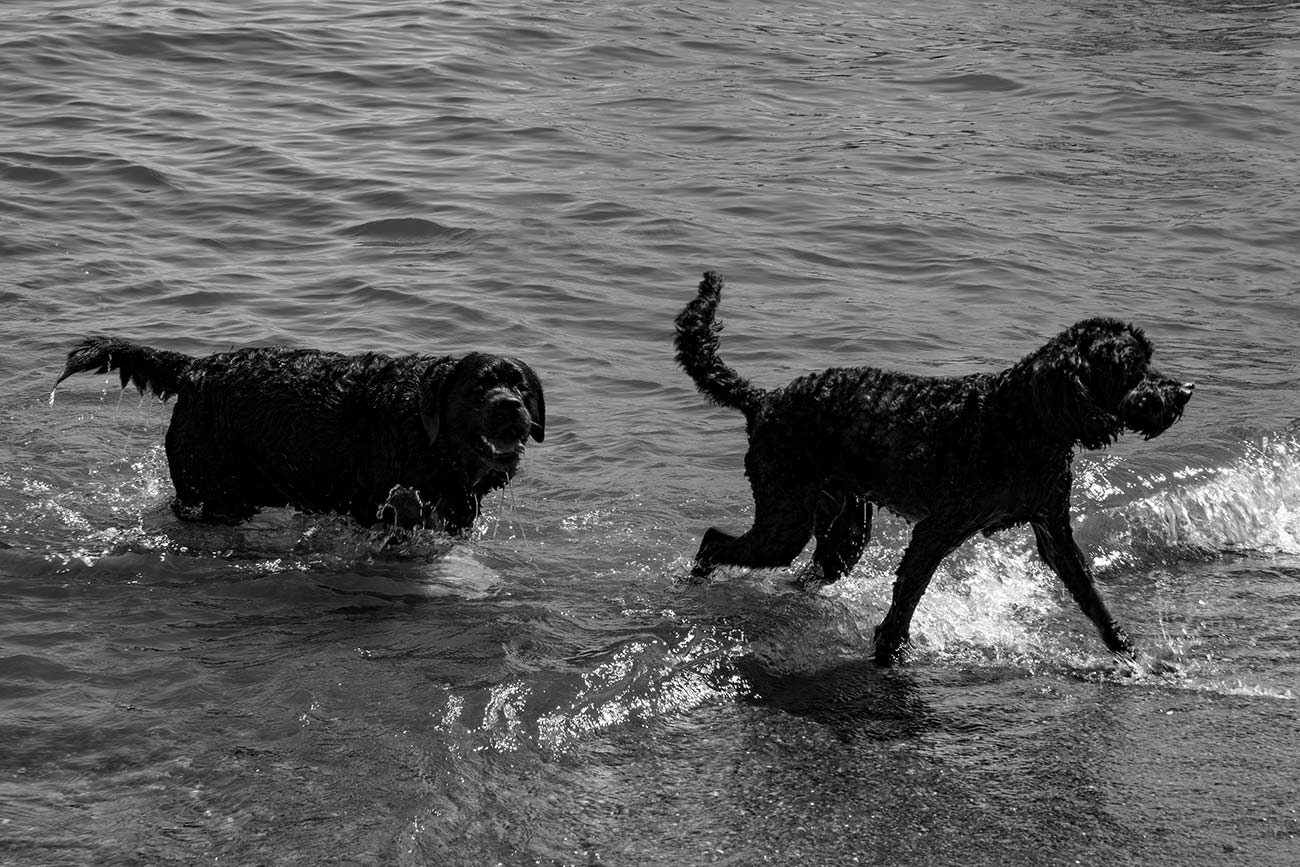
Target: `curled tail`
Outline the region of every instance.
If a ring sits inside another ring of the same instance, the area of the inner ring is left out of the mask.
[[[97,336],[84,339],[68,354],[66,366],[56,383],[56,388],[63,380],[76,373],[89,371],[100,374],[116,369],[120,372],[122,389],[132,382],[142,394],[147,390],[164,399],[179,392],[194,358],[181,353],[157,349],[133,343],[119,338]]]
[[[699,293],[676,318],[677,333],[675,341],[677,361],[693,379],[700,391],[714,403],[740,410],[750,418],[762,401],[764,393],[724,363],[718,355],[719,333],[722,327],[715,317],[724,283],[723,278],[716,272],[705,272],[699,287]]]

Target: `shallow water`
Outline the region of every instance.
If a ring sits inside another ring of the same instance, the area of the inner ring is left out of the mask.
[[[1074,864],[1294,864],[1300,857],[1300,439],[1296,337],[1300,224],[1300,7],[1293,3],[1090,3],[764,4],[252,3],[9,3],[0,10],[0,242],[5,360],[0,369],[0,808],[0,864]],[[724,357],[764,386],[834,363],[953,374],[1008,365],[1079,317],[1114,314],[1145,327],[1163,368],[1198,385],[1185,419],[1161,437],[1079,457],[1075,525],[1111,608],[1144,648],[1145,666],[1118,668],[1018,530],[971,543],[949,559],[917,613],[912,657],[891,670],[871,664],[871,640],[908,527],[886,515],[856,572],[816,597],[789,591],[786,572],[725,571],[705,586],[683,581],[704,527],[744,528],[750,515],[740,416],[707,406],[672,362],[672,318],[707,267],[726,271]],[[49,392],[70,344],[87,333],[111,333],[195,354],[276,341],[346,351],[504,351],[526,358],[547,382],[548,432],[469,542],[423,536],[395,548],[340,519],[272,511],[237,529],[178,523],[161,445],[171,408],[86,375]]]

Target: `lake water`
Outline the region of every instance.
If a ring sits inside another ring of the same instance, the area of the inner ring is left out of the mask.
[[[0,864],[762,865],[1296,865],[1300,845],[1300,3],[1169,0],[703,3],[28,0],[0,6],[0,656]],[[1161,367],[1198,385],[1184,420],[1161,437],[1079,457],[1075,527],[1114,614],[1171,673],[1120,670],[1019,530],[969,544],[950,558],[920,607],[906,664],[877,669],[870,644],[908,528],[887,515],[855,573],[816,597],[790,591],[783,572],[724,571],[705,586],[683,581],[704,528],[744,529],[751,515],[740,415],[708,406],[672,361],[672,320],[708,267],[726,272],[724,357],[764,386],[833,364],[950,374],[1005,367],[1084,316],[1121,316],[1147,329]],[[548,433],[468,542],[426,536],[393,550],[341,519],[271,511],[236,529],[175,521],[162,442],[171,407],[87,375],[50,390],[73,341],[102,332],[194,354],[276,342],[346,351],[518,353],[547,383]]]

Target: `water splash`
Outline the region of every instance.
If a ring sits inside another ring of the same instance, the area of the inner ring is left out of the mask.
[[[506,752],[535,749],[552,754],[567,752],[590,737],[614,727],[668,717],[730,691],[730,663],[743,645],[737,633],[717,631],[696,625],[671,638],[646,635],[617,642],[613,646],[578,657],[574,672],[533,673],[466,694],[452,694],[444,707],[432,714],[436,728],[493,751]]]
[[[173,491],[162,446],[154,446],[142,455],[93,469],[73,488],[60,488],[36,478],[18,479],[18,491],[24,496],[22,521],[46,539],[46,559],[65,566],[75,563],[90,567],[105,558],[131,554],[166,556],[216,557],[230,561],[235,569],[260,574],[300,570],[336,569],[381,557],[386,560],[430,560],[444,555],[451,546],[451,538],[439,530],[418,528],[397,533],[386,527],[366,528],[343,516],[299,514],[288,509],[269,509],[237,527],[179,521],[169,508]]]
[[[1048,654],[1042,629],[1047,618],[1061,610],[1056,580],[1039,559],[1028,531],[1015,531],[972,540],[942,563],[912,620],[913,654],[987,662],[1028,661]],[[829,596],[845,607],[844,615],[860,622],[877,623],[889,605],[898,551],[882,549],[871,552],[849,580],[830,587]]]
[[[1224,661],[1192,652],[1198,642],[1189,636],[1169,639],[1152,651],[1140,653],[1136,659],[1111,658],[1100,659],[1071,656],[1065,659],[1064,672],[1090,682],[1099,683],[1148,686],[1220,695],[1295,701],[1298,697],[1292,687],[1276,683],[1250,682],[1240,675],[1227,673]]]
[[[538,737],[541,745],[550,752],[563,751],[593,733],[637,719],[651,719],[680,712],[718,695],[726,680],[724,673],[742,645],[737,633],[724,633],[696,626],[673,640],[634,641],[617,647],[605,654],[600,663],[582,674],[581,685],[572,698],[538,720]]]
[[[1273,554],[1300,554],[1300,442],[1291,434],[1249,445],[1244,456],[1228,466],[1205,473],[1209,478],[1171,488],[1133,503],[1123,511],[1131,532],[1119,541],[1134,550],[1159,548],[1203,554],[1258,552]]]

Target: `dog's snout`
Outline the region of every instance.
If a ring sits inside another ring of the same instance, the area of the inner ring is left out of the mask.
[[[1189,401],[1193,394],[1195,387],[1195,383],[1185,383],[1178,390],[1176,398],[1179,406],[1183,406]]]
[[[495,406],[498,411],[505,413],[517,413],[524,409],[524,403],[517,395],[511,394],[507,394],[499,397],[495,402]]]
[[[493,397],[488,406],[487,418],[492,426],[496,427],[502,432],[522,439],[528,432],[531,421],[531,417],[526,405],[518,394],[511,392],[501,392]]]

